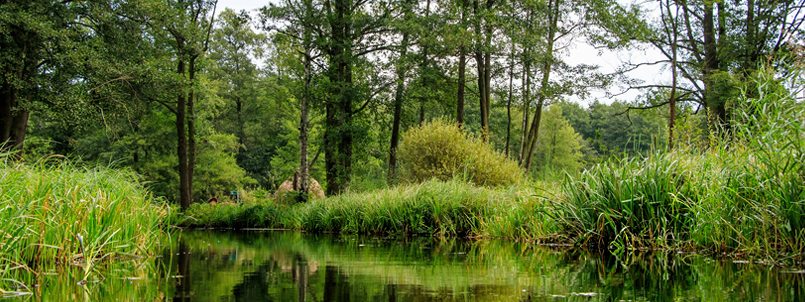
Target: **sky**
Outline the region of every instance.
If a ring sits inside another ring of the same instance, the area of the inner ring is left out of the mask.
[[[610,51],[600,51],[589,45],[577,41],[563,60],[572,65],[583,64],[599,65],[602,73],[612,73],[625,62],[629,61],[635,63],[656,61],[664,58],[659,52],[653,49],[647,50],[634,50],[614,52]],[[663,70],[659,67],[644,67],[629,73],[630,77],[642,80],[647,84],[657,84],[670,78],[670,71]],[[589,98],[583,100],[576,97],[570,97],[570,100],[587,106],[595,100],[608,104],[616,100],[632,101],[641,94],[637,91],[631,91],[613,98],[607,98],[607,91],[594,91]],[[218,0],[218,11],[226,7],[230,8],[236,11],[243,10],[250,11],[264,6],[273,1],[265,0]],[[623,88],[613,87],[608,90],[611,95],[621,93]]]

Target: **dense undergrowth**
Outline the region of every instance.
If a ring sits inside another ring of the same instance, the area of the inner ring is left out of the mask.
[[[160,237],[165,234],[163,226],[169,216],[170,209],[161,202],[156,202],[138,181],[139,177],[133,172],[102,168],[85,169],[68,163],[49,163],[45,161],[30,165],[12,163],[7,153],[0,156],[0,234],[0,291],[22,288],[26,285],[15,281],[55,266],[77,268],[82,271],[84,281],[93,274],[98,264],[141,257],[155,252]]]

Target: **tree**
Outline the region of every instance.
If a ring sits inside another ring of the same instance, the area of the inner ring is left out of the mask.
[[[166,57],[171,56],[175,63],[174,76],[165,83],[151,83],[155,85],[169,85],[176,90],[172,91],[175,103],[169,101],[161,94],[144,92],[147,98],[160,104],[174,114],[177,139],[178,171],[179,177],[179,202],[183,210],[189,207],[193,199],[193,180],[196,152],[196,124],[195,112],[198,64],[208,49],[217,0],[181,0],[164,2],[153,2],[149,0],[133,1],[116,9],[118,14],[137,21],[149,28],[148,35],[155,40],[155,47],[166,56],[164,60],[171,60]],[[152,72],[161,73],[172,72],[160,66]],[[164,61],[156,63],[161,65]]]
[[[690,102],[706,108],[709,116],[711,132],[728,135],[731,121],[729,110],[729,101],[736,99],[741,83],[747,80],[766,59],[784,60],[792,49],[786,46],[805,37],[802,26],[805,3],[800,0],[764,1],[753,0],[730,2],[695,1],[660,1],[656,9],[661,16],[657,23],[646,20],[640,27],[651,29],[647,34],[634,35],[636,39],[661,51],[664,58],[654,62],[628,62],[622,70],[627,71],[650,65],[669,65],[674,73],[672,83],[644,84],[638,81],[631,83],[627,89],[666,89],[670,96],[660,102],[635,106],[629,109],[653,108],[668,105],[673,102]],[[746,93],[753,95],[756,91],[749,88]]]
[[[376,93],[368,92],[354,80],[355,67],[360,63],[364,63],[367,55],[389,48],[380,35],[387,31],[387,20],[390,14],[385,3],[347,0],[311,2],[304,3],[287,1],[281,6],[272,5],[263,10],[270,15],[270,11],[285,12],[282,20],[287,23],[278,23],[267,26],[298,37],[291,29],[296,28],[310,31],[312,44],[328,60],[325,74],[327,79],[323,93],[325,117],[324,152],[328,195],[335,195],[345,190],[350,183],[353,160],[353,149],[358,127],[355,116],[363,111],[373,100]],[[310,12],[309,18],[303,16]]]
[[[246,112],[257,97],[260,90],[254,87],[259,83],[258,67],[252,61],[250,56],[255,55],[259,56],[262,52],[262,43],[266,42],[264,35],[254,32],[252,25],[252,17],[245,11],[235,12],[229,9],[225,9],[218,16],[218,24],[214,30],[212,36],[209,59],[213,62],[209,70],[213,79],[223,86],[218,91],[219,95],[231,103],[234,110],[235,129],[227,129],[229,133],[235,133],[240,143],[245,146],[252,145],[246,132]]]
[[[557,59],[557,53],[567,47],[566,45],[572,41],[573,35],[581,34],[589,41],[611,49],[624,46],[626,39],[622,36],[617,35],[615,29],[625,26],[631,26],[637,11],[626,9],[614,1],[607,0],[578,3],[569,3],[562,0],[550,0],[546,3],[534,3],[526,6],[527,10],[534,14],[537,24],[544,24],[540,31],[542,35],[537,36],[542,40],[534,44],[540,52],[535,53],[535,62],[541,73],[539,87],[536,92],[536,104],[534,108],[533,117],[522,142],[523,152],[520,157],[520,163],[527,171],[530,169],[533,155],[539,135],[539,130],[543,108],[551,100],[566,94],[586,94],[590,87],[606,87],[611,79],[596,72],[597,66],[582,65],[570,66]],[[559,76],[558,83],[550,78]],[[525,102],[530,102],[527,92]],[[587,29],[580,33],[581,28]],[[526,67],[526,73],[530,72]]]
[[[91,58],[87,52],[87,45],[81,43],[89,39],[88,34],[89,28],[75,21],[86,15],[86,7],[79,3],[44,1],[18,1],[14,0],[0,2],[0,58],[0,149],[22,149],[31,110],[36,107],[66,107],[64,95],[74,95],[69,91],[75,86],[73,80],[79,77],[86,61]]]
[[[401,3],[403,14],[402,20],[398,23],[397,28],[402,34],[402,38],[399,47],[399,56],[397,60],[396,72],[397,80],[394,99],[394,104],[391,139],[389,153],[388,176],[388,183],[392,183],[396,177],[396,167],[397,149],[399,145],[400,131],[400,127],[402,116],[402,112],[403,98],[405,93],[406,67],[405,61],[409,46],[409,41],[411,34],[409,28],[413,13],[412,11],[414,2],[411,0],[407,0]],[[422,102],[420,113],[420,124],[423,123],[424,115],[424,102]],[[427,60],[427,55],[426,53],[423,60]]]
[[[537,149],[540,156],[539,160],[542,172],[556,172],[561,171],[570,173],[574,173],[579,170],[582,158],[581,147],[582,138],[580,136],[563,117],[562,106],[552,106],[545,112],[545,116],[543,129],[544,135],[540,136]]]

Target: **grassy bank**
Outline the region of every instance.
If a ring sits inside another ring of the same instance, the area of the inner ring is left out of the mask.
[[[494,188],[480,187],[457,180],[445,181],[432,180],[419,184],[405,185],[363,193],[348,193],[325,199],[314,200],[305,204],[281,205],[269,201],[234,204],[195,204],[186,213],[180,225],[192,227],[249,227],[286,228],[319,232],[378,234],[420,234],[446,236],[460,236],[533,239],[543,235],[545,230],[551,229],[542,197],[548,191],[532,186],[513,186],[505,188]]]
[[[0,285],[0,290],[22,289],[26,285],[12,280],[22,280],[31,275],[56,266],[79,268],[83,273],[83,281],[90,277],[98,264],[117,259],[131,259],[152,253],[164,233],[160,226],[168,219],[169,209],[152,200],[150,195],[138,181],[138,177],[132,172],[101,168],[88,169],[74,166],[69,163],[53,164],[40,163],[29,165],[11,163],[5,155],[0,158],[0,234],[3,238],[0,247],[0,279],[4,280]]]
[[[805,193],[800,162],[787,161],[778,154],[767,162],[749,147],[733,147],[694,153],[679,151],[600,164],[575,178],[568,177],[551,189],[523,185],[495,188],[480,187],[461,181],[431,181],[362,193],[350,193],[302,204],[280,205],[270,201],[214,205],[194,205],[185,215],[181,225],[195,227],[255,227],[284,228],[318,232],[375,234],[411,234],[515,239],[536,242],[557,242],[612,249],[692,249],[747,258],[771,260],[802,260],[805,249]],[[781,165],[791,166],[788,170],[779,171]]]

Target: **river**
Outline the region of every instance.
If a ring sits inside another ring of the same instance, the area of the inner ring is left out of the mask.
[[[361,236],[316,235],[286,231],[241,231],[185,230],[166,243],[163,255],[142,261],[126,261],[122,264],[112,264],[85,271],[80,268],[61,269],[44,273],[36,279],[33,294],[15,297],[10,300],[31,301],[351,301],[357,302],[392,301],[805,301],[805,273],[795,270],[672,252],[653,252],[618,256],[560,247],[549,247],[505,241],[490,240],[474,241],[425,237],[394,238]],[[85,277],[89,282],[82,286],[79,281]]]

